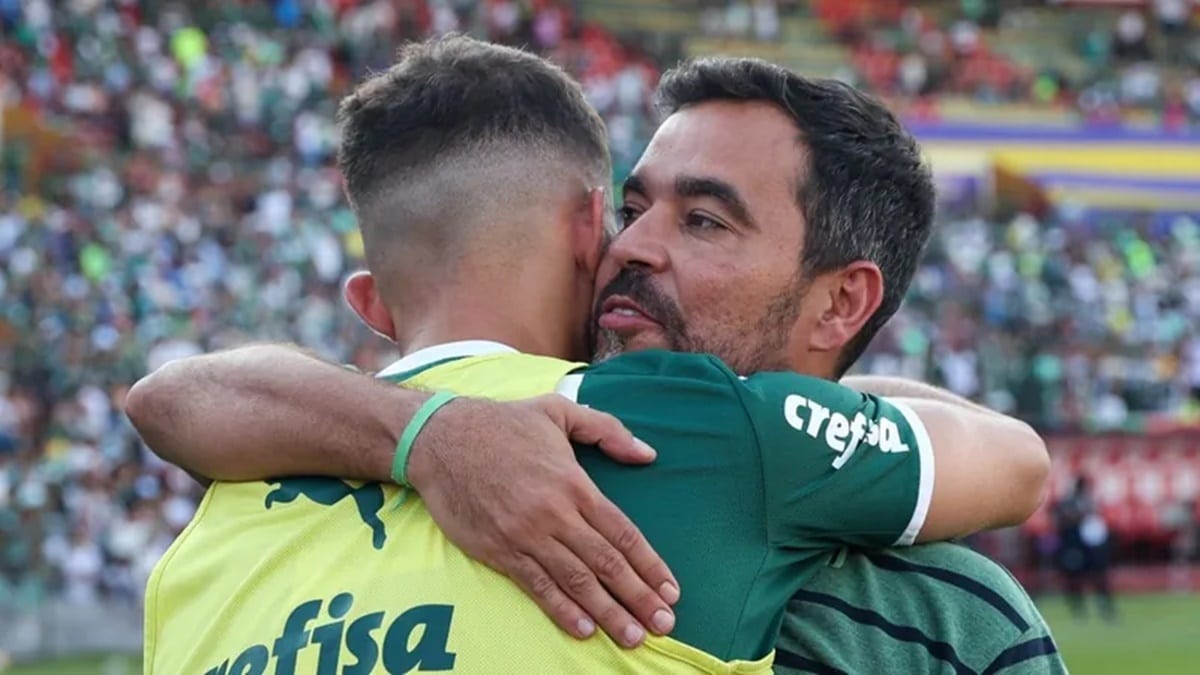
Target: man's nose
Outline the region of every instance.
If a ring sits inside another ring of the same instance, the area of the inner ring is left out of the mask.
[[[651,208],[640,216],[617,235],[610,248],[609,255],[623,268],[639,267],[652,272],[662,272],[667,266],[669,261],[668,250],[669,222],[664,209]]]

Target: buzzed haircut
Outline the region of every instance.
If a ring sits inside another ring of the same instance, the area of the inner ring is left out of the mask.
[[[837,369],[839,377],[858,359],[879,330],[900,307],[933,229],[935,190],[931,174],[923,160],[917,143],[882,103],[836,80],[807,78],[760,59],[720,57],[691,61],[665,73],[658,88],[658,108],[666,115],[705,101],[768,102],[788,113],[799,132],[798,145],[806,150],[795,197],[807,224],[799,270],[808,278],[864,259],[880,267],[884,283],[882,304],[856,337],[842,350]]]
[[[604,124],[585,98],[578,84],[557,66],[533,54],[458,35],[404,45],[395,64],[359,85],[340,105],[341,143],[338,159],[348,197],[362,228],[368,266],[378,275],[395,263],[394,252],[416,246],[423,254],[453,257],[463,243],[479,239],[480,230],[500,219],[520,220],[512,211],[523,204],[537,206],[539,193],[577,177],[581,196],[590,188],[611,185],[611,167]]]

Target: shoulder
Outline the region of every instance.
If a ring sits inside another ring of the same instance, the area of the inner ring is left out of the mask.
[[[860,394],[835,382],[790,372],[765,372],[740,377],[720,359],[710,354],[673,352],[661,350],[647,350],[618,356],[576,371],[585,378],[604,379],[616,377],[649,378],[665,381],[687,380],[720,386],[741,397],[755,398],[787,392],[815,395],[839,395],[859,398]]]
[[[741,379],[720,360],[710,355],[650,350],[618,356],[565,376],[556,388],[557,392],[581,404],[614,414],[626,424],[635,423],[644,431],[648,428],[670,428],[678,431],[684,426],[693,434],[712,433],[710,440],[725,442],[735,438],[753,437],[750,420],[741,392]]]
[[[722,361],[708,354],[680,353],[657,350],[649,350],[618,356],[573,372],[565,377],[557,391],[571,397],[570,392],[575,392],[580,403],[587,403],[586,399],[629,398],[624,403],[663,399],[676,402],[740,404],[739,379]]]
[[[620,355],[589,366],[579,372],[586,377],[602,378],[617,377],[641,377],[671,379],[690,379],[728,384],[740,380],[720,359],[708,354],[672,352],[663,350],[647,350]]]

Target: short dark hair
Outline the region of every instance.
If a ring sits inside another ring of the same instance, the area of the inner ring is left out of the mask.
[[[884,298],[879,308],[842,352],[838,366],[839,377],[859,358],[874,336],[899,308],[910,285],[933,226],[935,195],[931,174],[923,160],[917,143],[882,103],[836,80],[806,78],[782,67],[758,59],[718,57],[687,62],[665,73],[658,88],[659,111],[669,115],[687,106],[717,100],[773,103],[788,114],[796,125],[807,154],[796,199],[807,225],[800,271],[809,277],[864,259],[879,265],[884,281]]]
[[[516,191],[531,192],[530,183],[555,167],[574,166],[597,186],[609,186],[612,172],[603,122],[586,100],[578,84],[557,66],[533,54],[454,35],[403,46],[394,65],[360,84],[340,105],[341,143],[338,157],[348,197],[359,218],[367,245],[368,264],[372,264],[373,239],[429,220],[430,240],[445,242],[456,219],[486,218],[486,214],[502,213],[506,204],[495,202]],[[515,165],[522,171],[500,171]]]

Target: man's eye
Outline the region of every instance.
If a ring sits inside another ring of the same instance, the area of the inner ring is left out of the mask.
[[[622,230],[627,228],[632,225],[641,214],[637,209],[629,206],[624,206],[617,210],[618,224]]]
[[[717,230],[728,229],[724,223],[702,213],[697,213],[693,212],[688,214],[686,218],[686,225],[689,227],[704,230]]]

